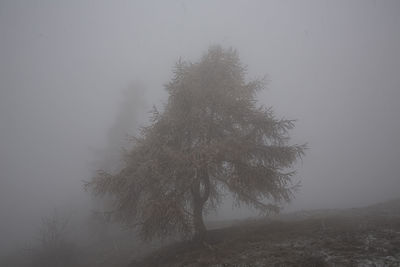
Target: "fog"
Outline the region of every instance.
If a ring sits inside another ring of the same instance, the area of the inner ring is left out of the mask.
[[[399,197],[400,179],[398,172],[400,144],[400,50],[400,3],[396,1],[102,1],[13,1],[1,0],[0,5],[0,225],[1,232],[0,249],[4,250],[28,241],[44,216],[56,208],[73,217],[90,212],[94,205],[91,196],[83,190],[83,181],[89,180],[96,168],[117,168],[122,147],[129,147],[128,136],[134,134],[139,126],[147,123],[151,106],[161,107],[168,97],[163,87],[172,77],[172,67],[178,59],[197,61],[210,45],[216,44],[237,49],[242,62],[247,65],[249,79],[268,75],[268,89],[259,95],[259,102],[273,107],[278,116],[297,120],[292,136],[294,143],[308,143],[309,148],[297,169],[302,186],[293,202],[286,207],[286,211],[309,209],[357,207]],[[228,200],[214,217],[221,219],[252,216],[253,212],[244,208],[234,210]]]

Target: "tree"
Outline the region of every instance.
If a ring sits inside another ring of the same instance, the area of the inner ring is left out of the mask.
[[[112,125],[108,130],[105,146],[101,149],[95,149],[93,150],[95,158],[94,162],[92,162],[93,174],[96,175],[95,169],[101,169],[107,172],[114,172],[122,167],[121,152],[123,150],[129,149],[130,146],[129,137],[133,135],[137,129],[146,104],[145,98],[143,93],[146,89],[142,83],[138,81],[134,81],[129,87],[122,91],[122,101],[119,103],[117,112]],[[108,223],[107,218],[100,210],[107,209],[109,202],[110,202],[108,198],[101,198],[93,197],[91,204],[96,211],[93,212],[93,223],[97,223],[95,229],[90,230],[98,231],[102,234],[97,237],[105,237],[110,230],[111,224]]]
[[[96,160],[91,164],[96,168],[100,168],[108,172],[112,172],[119,169],[121,152],[122,148],[126,149],[129,144],[128,137],[133,135],[138,127],[140,118],[143,114],[143,111],[146,103],[144,95],[145,87],[138,81],[134,81],[129,87],[122,91],[122,101],[119,103],[117,113],[113,123],[107,132],[105,147],[101,149],[94,150]]]
[[[32,255],[32,259],[31,260],[32,266],[40,266],[44,267],[49,266],[55,267],[70,266],[77,262],[77,253],[76,246],[67,240],[67,232],[68,220],[62,217],[55,210],[54,213],[50,216],[42,218],[42,224],[39,230],[38,239],[38,244],[31,249]]]
[[[252,206],[263,212],[279,211],[278,204],[283,201],[290,201],[296,188],[291,179],[295,173],[292,169],[293,165],[304,153],[305,145],[290,145],[288,131],[294,127],[294,121],[276,118],[271,108],[257,105],[256,96],[257,92],[265,87],[264,80],[245,81],[245,70],[235,50],[212,46],[198,63],[178,61],[174,69],[173,78],[166,86],[169,97],[162,113],[154,108],[150,125],[143,128],[140,135],[135,138],[133,148],[126,154],[124,166],[119,172],[112,174],[101,170],[86,186],[96,195],[111,195],[114,199],[114,209],[110,212],[110,216],[131,226],[138,226],[142,238],[162,237],[178,233],[191,236],[202,241],[207,233],[202,216],[206,211],[217,208],[224,190],[229,191],[237,202]],[[273,203],[265,203],[269,199]]]

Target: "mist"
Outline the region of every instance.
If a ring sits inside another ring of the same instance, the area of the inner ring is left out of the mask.
[[[32,239],[43,217],[57,209],[78,221],[99,205],[83,187],[85,181],[90,180],[96,169],[119,169],[121,151],[129,147],[129,137],[136,134],[140,126],[148,124],[152,105],[162,108],[168,99],[164,86],[172,77],[172,68],[179,58],[196,62],[211,44],[236,48],[242,61],[247,67],[248,78],[268,76],[268,89],[259,95],[259,102],[273,107],[277,116],[298,120],[291,134],[293,143],[309,143],[306,155],[298,165],[296,178],[302,185],[294,200],[285,207],[285,211],[310,209],[359,207],[400,197],[400,178],[398,173],[400,137],[400,30],[400,3],[395,1],[177,1],[12,1],[2,0],[0,4],[0,225],[2,235],[0,251],[7,251]],[[211,218],[226,219],[254,216],[255,212],[244,207],[234,209],[228,199]]]

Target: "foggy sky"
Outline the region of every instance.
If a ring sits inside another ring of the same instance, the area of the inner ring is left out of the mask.
[[[180,58],[195,61],[213,44],[237,48],[243,64],[248,65],[248,79],[269,75],[268,89],[260,95],[260,102],[274,107],[277,115],[297,120],[296,128],[293,132],[293,142],[308,143],[310,148],[298,169],[302,187],[296,199],[288,209],[333,208],[360,206],[400,196],[399,158],[400,136],[400,2],[394,1],[144,1],[10,1],[0,0],[0,229],[18,232],[33,228],[30,224],[55,207],[69,207],[73,214],[75,206],[89,206],[87,193],[82,190],[82,181],[90,178],[96,158],[94,151],[105,148],[124,96],[123,92],[138,82],[145,85],[136,91],[141,103],[136,111],[135,124],[145,123],[151,105],[162,106],[167,96],[163,86],[172,76],[172,66]],[[224,216],[233,215],[230,207],[221,211]]]

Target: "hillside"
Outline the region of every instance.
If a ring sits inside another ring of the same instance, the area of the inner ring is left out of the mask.
[[[323,210],[293,213],[270,219],[248,220],[226,228],[210,230],[207,245],[196,244],[188,241],[169,245],[131,263],[130,267],[139,266],[259,266],[400,266],[400,199],[362,208],[339,210]]]

